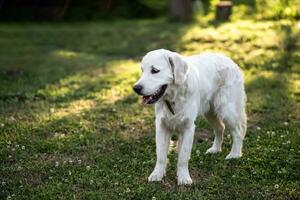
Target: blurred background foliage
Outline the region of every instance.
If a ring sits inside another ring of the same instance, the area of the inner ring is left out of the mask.
[[[35,21],[80,20],[110,19],[123,18],[152,18],[166,16],[168,12],[168,0],[0,0],[0,21]],[[286,18],[293,19],[300,19],[300,0],[232,0],[234,7],[235,18],[245,18],[249,17],[259,19],[282,19]],[[207,15],[214,12],[215,6],[220,0],[192,0],[194,9],[197,9],[203,15]]]

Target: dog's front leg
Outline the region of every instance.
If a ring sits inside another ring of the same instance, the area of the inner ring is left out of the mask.
[[[163,126],[160,119],[156,119],[156,152],[157,158],[156,165],[153,171],[149,177],[148,176],[148,181],[161,181],[163,177],[164,177],[166,173],[167,157],[170,140],[170,132],[164,127]]]
[[[194,133],[195,129],[195,125],[193,124],[192,124],[187,128],[186,128],[181,137],[178,138],[182,141],[179,141],[181,145],[180,145],[178,162],[177,167],[177,171],[178,183],[179,185],[186,184],[192,184],[192,180],[190,176],[188,168],[188,164],[190,157],[192,147],[193,143]]]

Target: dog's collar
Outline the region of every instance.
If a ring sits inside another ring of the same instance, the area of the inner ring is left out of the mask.
[[[165,102],[170,112],[174,115],[175,115],[174,109],[172,107],[171,103],[167,100],[165,100]]]

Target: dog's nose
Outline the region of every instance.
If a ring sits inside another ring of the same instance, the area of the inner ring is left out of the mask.
[[[141,95],[141,92],[143,88],[141,85],[135,85],[133,88],[133,89],[137,94]]]

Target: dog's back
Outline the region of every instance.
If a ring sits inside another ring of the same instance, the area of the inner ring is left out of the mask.
[[[207,77],[210,77],[212,78],[210,79],[221,83],[222,84],[230,85],[234,83],[235,82],[243,82],[242,73],[240,69],[236,63],[233,60],[226,56],[222,54],[218,53],[210,53],[206,52],[208,53],[204,53],[197,55],[186,57],[184,58],[188,61],[187,62],[191,63],[191,66],[195,66],[199,72]],[[217,77],[212,77],[211,76],[215,76]]]

